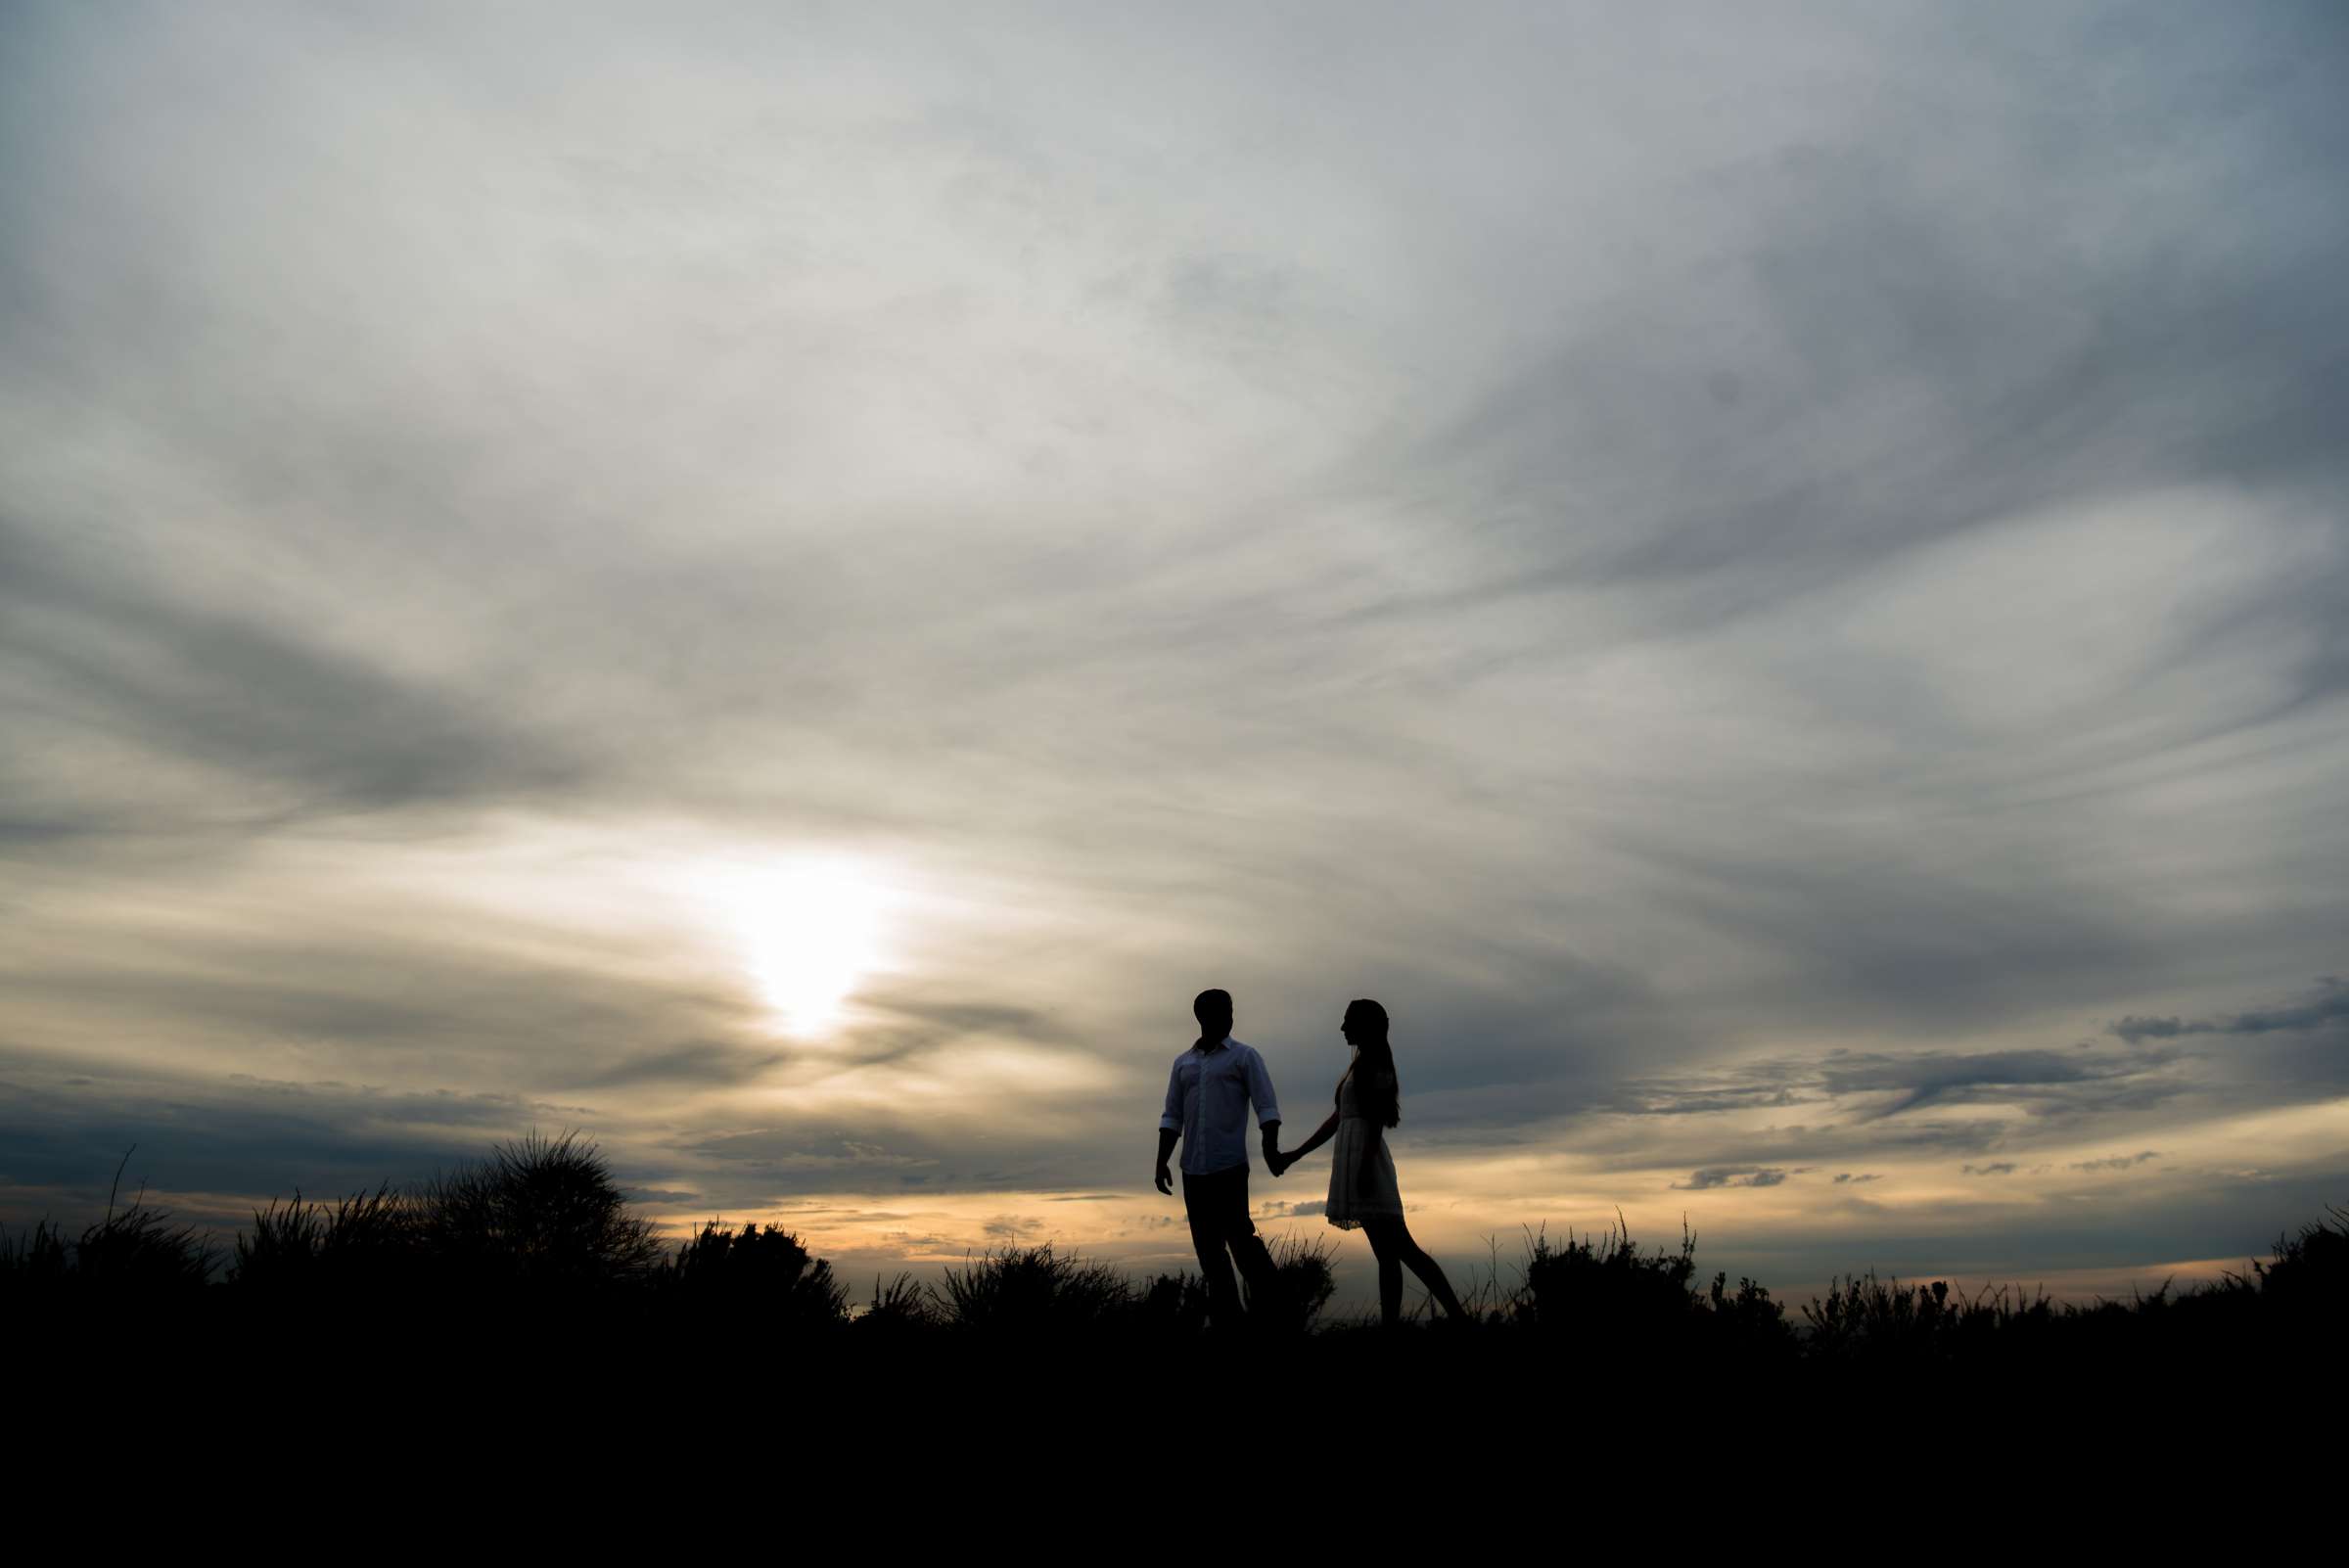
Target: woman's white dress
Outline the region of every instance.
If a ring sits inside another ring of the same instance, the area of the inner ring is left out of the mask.
[[[1325,1216],[1331,1224],[1347,1229],[1358,1228],[1365,1218],[1402,1217],[1404,1212],[1393,1160],[1380,1127],[1369,1117],[1355,1093],[1355,1073],[1351,1068],[1338,1086],[1339,1125],[1334,1136],[1331,1176]],[[1370,1145],[1367,1163],[1364,1158],[1365,1144]]]

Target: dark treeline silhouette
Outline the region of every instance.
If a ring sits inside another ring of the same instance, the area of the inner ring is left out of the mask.
[[[414,1349],[597,1341],[622,1333],[685,1336],[687,1343],[810,1349],[820,1339],[832,1362],[954,1356],[953,1347],[992,1343],[1112,1354],[1205,1336],[1208,1293],[1194,1273],[1138,1276],[1042,1245],[975,1256],[926,1288],[907,1275],[877,1281],[861,1301],[790,1232],[713,1221],[673,1244],[632,1210],[592,1143],[532,1135],[410,1188],[382,1187],[324,1204],[297,1197],[268,1204],[225,1248],[137,1197],[73,1234],[48,1221],[0,1234],[0,1307],[9,1330],[193,1326],[216,1349],[237,1344],[239,1331],[391,1329]],[[1692,1234],[1676,1248],[1640,1248],[1621,1224],[1596,1237],[1532,1235],[1509,1280],[1497,1261],[1464,1297],[1465,1319],[1386,1333],[1367,1315],[1331,1318],[1331,1246],[1290,1238],[1273,1247],[1275,1301],[1250,1301],[1249,1339],[1281,1341],[1305,1358],[1369,1351],[1398,1362],[1507,1381],[1510,1368],[1552,1358],[1594,1377],[1617,1371],[1808,1377],[1863,1373],[2183,1370],[2330,1352],[2349,1301],[2349,1212],[2337,1211],[2278,1240],[2273,1257],[2215,1281],[2118,1302],[2063,1303],[2001,1288],[1974,1293],[1856,1274],[1792,1315],[1756,1281],[1700,1276]]]

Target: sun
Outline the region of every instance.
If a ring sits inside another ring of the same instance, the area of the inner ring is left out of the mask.
[[[727,869],[709,876],[703,886],[737,947],[746,975],[782,1029],[795,1035],[820,1035],[839,1025],[857,984],[883,960],[883,926],[889,901],[885,887],[869,869],[848,860],[825,858]]]

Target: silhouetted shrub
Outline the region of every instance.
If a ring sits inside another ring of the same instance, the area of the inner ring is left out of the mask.
[[[836,1281],[829,1262],[811,1258],[799,1237],[774,1226],[744,1225],[739,1231],[725,1229],[713,1220],[679,1248],[660,1271],[659,1284],[674,1306],[689,1313],[707,1313],[775,1326],[820,1326],[847,1321],[847,1291]]]
[[[1614,1367],[1670,1365],[1684,1372],[1737,1365],[1762,1370],[1790,1363],[1799,1348],[1782,1306],[1750,1277],[1729,1290],[1726,1273],[1717,1273],[1704,1290],[1696,1288],[1695,1236],[1684,1225],[1680,1249],[1641,1251],[1618,1215],[1617,1225],[1602,1237],[1572,1237],[1558,1245],[1540,1232],[1530,1238],[1517,1291],[1492,1317],[1580,1350],[1604,1346]]]
[[[1518,1321],[1541,1328],[1620,1340],[1628,1335],[1645,1338],[1679,1331],[1697,1308],[1697,1296],[1690,1283],[1695,1273],[1693,1234],[1684,1229],[1681,1251],[1642,1253],[1618,1216],[1618,1224],[1601,1239],[1568,1237],[1563,1244],[1551,1244],[1544,1231],[1531,1237],[1514,1316]]]
[[[1718,1354],[1773,1364],[1791,1358],[1797,1347],[1794,1331],[1786,1319],[1784,1305],[1774,1302],[1767,1289],[1749,1277],[1742,1277],[1734,1294],[1727,1292],[1727,1272],[1717,1272],[1708,1292],[1706,1324]]]
[[[1027,1333],[1095,1331],[1130,1314],[1137,1297],[1128,1277],[1105,1264],[1082,1262],[1075,1256],[1062,1256],[1048,1243],[1036,1247],[990,1252],[961,1268],[946,1268],[943,1285],[930,1290],[931,1304],[945,1323],[957,1329]]]
[[[521,1140],[495,1145],[487,1158],[434,1176],[416,1194],[416,1222],[424,1231],[424,1246],[437,1269],[471,1284],[591,1287],[642,1282],[665,1263],[665,1249],[652,1222],[631,1213],[596,1147],[569,1131],[552,1140],[533,1132]]]
[[[1962,1295],[1954,1304],[1947,1281],[1936,1281],[1930,1286],[1904,1287],[1898,1280],[1880,1281],[1871,1270],[1865,1274],[1831,1279],[1828,1294],[1804,1305],[1803,1312],[1810,1330],[1806,1348],[1815,1358],[1832,1360],[1920,1360],[1941,1359],[1950,1354],[1954,1323],[1967,1311]]]

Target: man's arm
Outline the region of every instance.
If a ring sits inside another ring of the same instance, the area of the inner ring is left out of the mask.
[[[1247,1070],[1248,1092],[1260,1122],[1263,1154],[1268,1168],[1278,1175],[1280,1114],[1267,1070],[1261,1053],[1251,1047]]]
[[[1159,1130],[1159,1139],[1154,1177],[1155,1187],[1162,1193],[1172,1193],[1173,1187],[1169,1160],[1182,1130],[1182,1092],[1178,1063],[1170,1073],[1170,1081]]]

